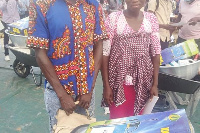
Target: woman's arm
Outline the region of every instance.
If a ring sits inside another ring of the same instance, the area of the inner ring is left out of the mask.
[[[151,96],[150,97],[151,100],[153,97],[154,96],[158,96],[158,87],[157,89],[158,83],[158,76],[159,72],[160,60],[160,56],[161,55],[157,54],[156,55],[152,57],[153,69],[154,67],[153,74],[153,80],[152,87],[150,91]]]
[[[158,77],[160,62],[160,55],[156,54],[156,55],[152,57],[153,69],[154,67],[153,74],[153,84],[151,85],[156,86],[158,85]]]
[[[159,26],[158,21],[155,15],[152,15],[152,20],[151,18],[152,26],[151,43],[150,49],[150,53],[153,66],[153,75],[152,79],[153,77],[152,88],[150,90],[151,99],[154,97],[152,96],[157,96],[158,94],[158,87],[157,89],[158,83],[158,76],[160,63],[160,59],[161,47],[160,43]]]
[[[114,35],[115,29],[116,17],[118,16],[114,14],[116,13],[111,13],[113,14],[110,14],[107,18],[105,22],[106,29],[109,36],[109,39],[108,40],[104,40],[103,43],[103,56],[101,70],[102,77],[103,83],[103,95],[104,101],[107,105],[111,105],[113,101],[113,93],[111,87],[110,89],[109,80],[108,68],[109,61],[109,57],[111,49],[111,45],[113,45],[112,42]]]

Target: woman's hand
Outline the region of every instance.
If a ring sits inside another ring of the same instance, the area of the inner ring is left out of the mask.
[[[154,96],[158,96],[158,90],[157,86],[152,86],[151,90],[150,91],[150,99],[154,98],[152,97]]]
[[[103,94],[104,101],[109,107],[113,102],[113,93],[112,89],[108,86],[109,87],[104,87]]]

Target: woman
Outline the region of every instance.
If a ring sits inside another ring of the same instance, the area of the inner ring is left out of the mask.
[[[158,91],[157,87],[158,83],[158,77],[160,54],[161,49],[160,44],[160,39],[158,31],[159,27],[157,20],[154,14],[140,11],[144,4],[146,0],[126,0],[127,8],[126,10],[112,13],[109,15],[106,21],[106,29],[110,36],[109,40],[104,41],[103,52],[103,58],[102,73],[104,86],[103,95],[103,100],[105,104],[109,106],[110,112],[110,119],[125,117],[141,114],[146,101],[154,95],[158,96]]]

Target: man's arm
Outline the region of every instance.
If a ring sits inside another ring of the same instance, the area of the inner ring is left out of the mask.
[[[65,111],[67,115],[72,114],[75,108],[75,105],[73,100],[71,96],[67,94],[60,82],[57,76],[54,68],[51,62],[47,56],[46,50],[42,49],[35,49],[36,59],[37,62],[40,68],[48,82],[49,82],[55,91],[60,101],[62,109]]]
[[[188,21],[189,25],[193,25],[193,26],[197,24],[199,21],[200,23],[200,17],[195,17],[193,18]]]
[[[165,29],[170,31],[172,32],[177,28],[174,26],[172,26],[168,24],[159,24],[159,28]],[[148,10],[148,12],[153,13],[155,13],[151,10]]]
[[[94,65],[95,69],[93,82],[92,85],[92,89],[90,93],[82,95],[79,100],[80,100],[79,105],[84,108],[87,109],[89,106],[91,100],[94,87],[95,87],[96,79],[98,75],[98,73],[100,69],[102,61],[103,49],[103,40],[99,40],[99,41],[95,43],[93,49]]]

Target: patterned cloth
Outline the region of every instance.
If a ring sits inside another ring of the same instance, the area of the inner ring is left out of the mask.
[[[75,6],[64,0],[30,0],[30,10],[29,35],[27,43],[28,47],[44,49],[48,50],[47,54],[55,69],[57,75],[61,83],[64,87],[68,94],[74,95],[81,95],[90,92],[91,90],[94,74],[94,69],[93,48],[94,42],[98,42],[96,41],[107,38],[107,33],[106,35],[101,7],[96,0],[77,0]]]
[[[118,25],[120,25],[117,30],[117,34],[126,34],[132,32],[134,32],[129,26],[123,14],[123,13],[118,12],[120,13],[115,13],[107,19],[106,24],[110,26],[107,26],[110,37],[109,40],[105,40],[103,44],[103,55],[108,56],[110,55],[110,52],[113,38],[114,38],[113,30],[108,28],[112,28],[115,26],[110,22],[114,20],[111,19],[115,19],[117,16],[114,15],[120,15],[118,22],[117,20]],[[159,38],[159,33],[156,31],[159,29],[153,28],[151,39],[152,43],[155,44],[155,50],[156,54],[160,54],[160,43],[157,43],[160,41],[158,41],[160,37]],[[146,14],[144,18],[143,25],[142,23],[141,29],[144,29],[144,31],[149,32],[151,32],[151,27],[155,20],[154,20],[150,22],[149,21],[147,16],[149,16],[149,13],[144,13]],[[133,85],[132,80],[134,79],[131,76],[127,75],[126,74],[125,81],[125,85]],[[149,23],[153,22],[152,23],[152,24]]]
[[[104,19],[109,15],[109,5],[107,0],[97,0],[100,4],[102,7]]]
[[[124,94],[123,85],[125,82],[125,78],[128,74],[128,76],[132,77],[132,84],[134,85],[136,92],[136,98],[134,112],[137,115],[141,110],[145,104],[149,97],[149,89],[151,88],[151,84],[153,75],[153,65],[150,57],[157,55],[155,54],[160,54],[161,49],[160,46],[160,40],[158,32],[159,30],[159,26],[156,17],[151,13],[144,12],[144,17],[143,22],[139,30],[135,31],[130,27],[126,21],[123,11],[110,14],[106,22],[106,28],[110,35],[110,39],[104,43],[104,56],[108,51],[110,52],[109,57],[110,55],[109,62],[109,83],[114,92],[114,97],[115,105],[118,106],[126,101]],[[112,48],[109,50],[105,48],[106,44],[107,46]]]

